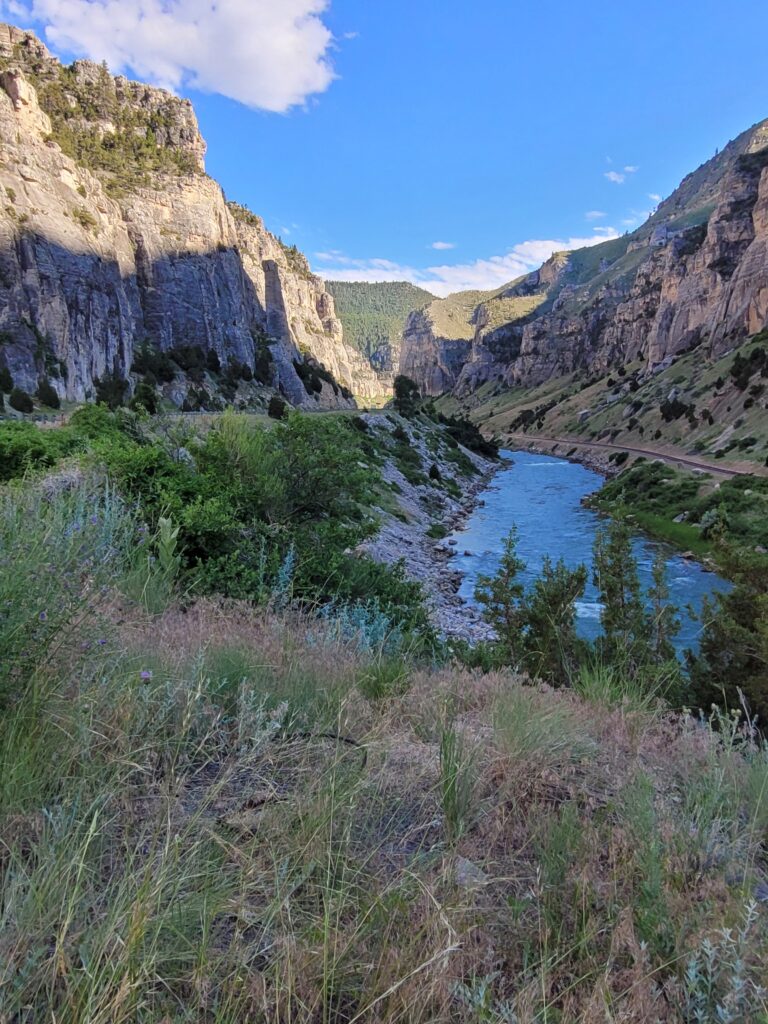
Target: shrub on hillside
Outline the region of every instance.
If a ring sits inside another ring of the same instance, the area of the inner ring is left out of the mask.
[[[321,364],[310,357],[306,357],[304,361],[294,360],[293,365],[308,394],[313,395],[321,393],[325,382],[329,385],[337,396],[340,392],[346,397],[350,397],[349,391],[345,388],[341,388],[331,373]]]
[[[38,384],[37,397],[43,405],[53,409],[59,409],[61,404],[60,399],[58,394],[46,378],[42,378]]]
[[[762,376],[768,376],[768,349],[764,347],[754,347],[748,357],[738,351],[731,366],[730,372],[734,385],[741,391],[746,389],[753,375],[759,371]]]
[[[675,607],[671,607],[665,581],[665,560],[660,557],[654,565],[652,586],[647,594],[648,608],[640,589],[636,563],[631,548],[631,534],[625,521],[613,520],[595,536],[593,581],[600,595],[602,632],[593,649],[576,634],[576,602],[583,595],[588,575],[585,565],[569,568],[562,559],[555,565],[545,558],[541,573],[527,593],[519,577],[526,566],[517,555],[515,529],[507,536],[498,572],[492,577],[479,576],[475,598],[484,608],[484,618],[493,628],[506,663],[555,685],[569,685],[591,660],[613,666],[643,687],[673,693],[679,685],[679,674],[672,642],[679,628]]]
[[[254,370],[253,374],[256,380],[263,385],[268,386],[272,383],[273,375],[273,356],[265,340],[258,344],[256,352]]]
[[[438,414],[437,421],[446,427],[450,438],[472,451],[487,458],[494,458],[498,457],[499,446],[497,441],[484,437],[477,425],[465,418]]]
[[[14,387],[10,393],[9,402],[11,408],[24,414],[32,413],[34,409],[33,401],[30,395],[22,389]]]
[[[274,419],[280,420],[285,416],[288,409],[287,403],[279,395],[274,395],[270,397],[267,409],[268,416]]]
[[[420,398],[419,388],[415,381],[403,374],[399,374],[394,378],[393,389],[393,405],[397,412],[406,417],[414,416],[418,409]]]
[[[112,410],[116,409],[124,404],[126,394],[129,388],[128,381],[123,378],[116,369],[94,380],[95,395],[97,402],[105,404]]]
[[[692,703],[707,709],[713,704],[740,710],[743,696],[752,715],[758,716],[763,730],[768,726],[768,590],[768,559],[764,554],[732,551],[722,554],[729,574],[735,581],[734,587],[726,593],[718,593],[713,600],[706,601],[701,614],[703,629],[698,652],[688,654],[692,699]]]
[[[142,381],[137,386],[130,404],[130,408],[134,410],[143,410],[152,415],[157,414],[157,408],[158,396],[154,387],[146,381]]]
[[[173,363],[167,353],[158,351],[152,346],[147,338],[141,344],[138,351],[134,355],[132,367],[132,372],[144,375],[146,380],[151,374],[158,381],[167,383],[173,381],[175,374]]]
[[[28,421],[12,420],[0,423],[0,481],[7,481],[24,475],[27,471],[53,466],[62,457],[82,447],[80,440],[72,428],[61,428],[53,430],[40,430],[35,424]]]

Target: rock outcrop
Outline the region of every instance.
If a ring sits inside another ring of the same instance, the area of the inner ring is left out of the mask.
[[[265,345],[269,350],[271,385],[297,405],[351,405],[353,393],[365,398],[381,390],[375,374],[362,356],[345,342],[332,299],[300,253],[270,234],[255,214],[225,200],[221,187],[204,173],[205,148],[191,104],[163,90],[111,76],[105,67],[83,60],[64,68],[34,35],[3,24],[0,35],[0,363],[9,369],[17,386],[33,392],[44,377],[64,399],[83,400],[94,397],[99,382],[109,378],[135,383],[130,374],[135,352],[143,343],[164,354],[197,348],[219,364],[254,367]],[[167,393],[177,401],[185,399],[178,382]]]
[[[768,325],[768,120],[743,133],[714,158],[687,177],[642,227],[630,235],[575,252],[555,254],[539,271],[479,300],[455,335],[435,332],[430,324],[416,324],[405,336],[400,370],[415,379],[425,395],[450,390],[465,396],[489,381],[530,386],[570,373],[598,374],[639,359],[649,372],[700,345],[703,358],[717,358]],[[466,343],[466,324],[472,325],[471,345]]]
[[[471,354],[472,342],[470,338],[457,338],[445,337],[436,327],[429,308],[411,313],[405,325],[400,356],[400,373],[417,382],[423,395],[438,395],[451,390],[456,385],[461,371]]]

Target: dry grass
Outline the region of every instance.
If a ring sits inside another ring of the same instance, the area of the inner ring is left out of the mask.
[[[21,717],[30,783],[21,804],[6,788],[0,810],[0,871],[4,888],[0,927],[0,1020],[76,1022],[444,1022],[688,1021],[685,963],[719,928],[737,924],[744,904],[763,884],[768,761],[747,733],[645,709],[608,708],[498,672],[405,666],[406,691],[370,701],[359,690],[370,665],[352,642],[341,644],[312,619],[208,602],[150,617],[122,604],[114,634],[102,648],[85,650],[78,665],[49,663],[46,705]],[[472,751],[471,808],[460,828],[449,827],[446,799],[446,730]],[[765,913],[755,922],[744,961],[750,1003],[738,1020],[759,1022],[767,1007],[753,985],[767,947]],[[7,719],[1,735],[4,763],[20,748]],[[735,967],[716,983],[718,999],[733,981]]]

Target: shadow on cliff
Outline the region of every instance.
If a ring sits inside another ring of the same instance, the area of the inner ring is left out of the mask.
[[[198,345],[206,352],[214,350],[224,364],[235,359],[253,366],[259,341],[266,334],[277,341],[272,346],[280,389],[295,403],[306,400],[306,392],[293,367],[293,355],[300,358],[292,338],[278,267],[274,261],[264,261],[265,291],[262,301],[236,247],[219,247],[203,253],[173,252],[154,259],[141,243],[135,248],[135,271],[125,274],[117,259],[105,258],[94,251],[75,251],[32,231],[22,231],[0,254],[0,337],[2,360],[19,384],[34,389],[40,376],[55,375],[57,366],[67,378],[67,394],[82,399],[94,380],[110,373],[125,377],[130,370],[134,349],[146,340],[162,351]]]

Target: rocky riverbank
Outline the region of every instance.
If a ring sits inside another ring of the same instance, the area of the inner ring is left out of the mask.
[[[612,452],[595,449],[573,443],[532,440],[522,443],[516,438],[510,450],[519,450],[561,458],[584,466],[608,478],[612,477],[618,474],[623,466],[617,467],[615,461],[611,461]]]
[[[475,642],[489,636],[489,630],[475,609],[470,608],[457,594],[463,576],[452,562],[459,549],[445,537],[462,525],[478,505],[481,494],[502,465],[500,461],[485,458],[460,445],[453,447],[443,444],[444,430],[436,425],[428,426],[420,421],[403,421],[399,429],[407,432],[409,449],[418,456],[423,471],[419,474],[407,473],[395,458],[388,458],[382,470],[385,482],[397,497],[397,511],[380,507],[381,528],[376,536],[363,543],[358,549],[381,563],[390,564],[403,560],[407,576],[421,584],[432,622],[442,635]],[[387,417],[369,414],[362,417],[376,434],[387,429]],[[432,466],[437,468],[440,479],[429,479]],[[457,468],[457,463],[463,466],[464,472]]]

